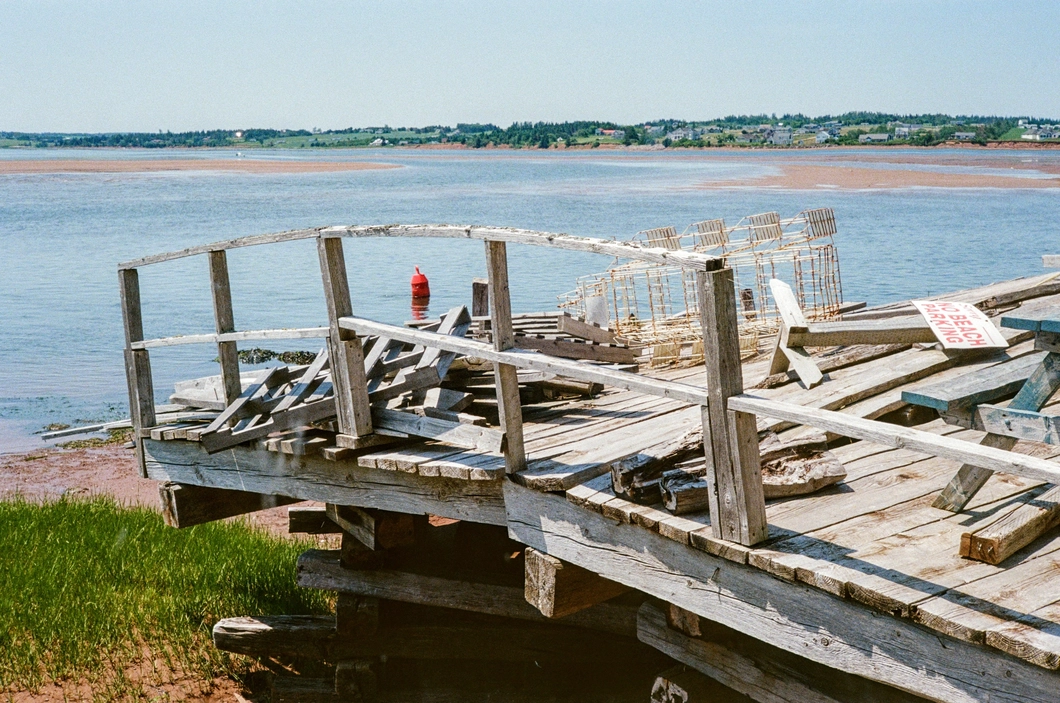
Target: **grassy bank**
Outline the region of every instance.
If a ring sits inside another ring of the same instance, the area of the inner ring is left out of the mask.
[[[36,505],[20,501],[0,503],[0,691],[32,689],[53,681],[98,681],[111,688],[124,670],[148,658],[161,658],[169,669],[208,679],[224,674],[239,675],[243,666],[211,647],[210,628],[220,618],[236,615],[325,612],[330,606],[322,592],[295,587],[295,558],[307,545],[278,539],[239,523],[208,524],[185,530],[166,528],[157,512],[123,508],[107,498]]]

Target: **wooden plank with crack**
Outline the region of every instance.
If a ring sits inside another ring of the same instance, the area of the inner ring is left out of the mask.
[[[627,592],[629,588],[603,578],[596,574],[528,547],[524,552],[525,578],[525,599],[546,617],[552,619],[563,618],[601,603]]]

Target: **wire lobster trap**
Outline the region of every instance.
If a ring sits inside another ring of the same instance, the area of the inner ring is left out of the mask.
[[[776,333],[779,327],[778,313],[767,283],[774,277],[790,283],[808,320],[822,320],[836,318],[843,302],[838,254],[832,239],[837,230],[832,209],[805,210],[792,218],[782,220],[775,211],[745,217],[729,228],[722,219],[695,222],[679,234],[673,226],[648,230],[636,234],[634,241],[672,250],[686,249],[722,257],[735,274],[741,354],[745,357],[756,355],[762,342]],[[562,297],[559,305],[602,325],[607,325],[632,345],[647,348],[653,367],[680,362],[702,362],[703,352],[695,273],[678,267],[635,262],[615,265],[603,272],[579,278],[576,289]]]

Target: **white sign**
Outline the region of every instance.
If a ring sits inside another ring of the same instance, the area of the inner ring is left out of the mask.
[[[945,349],[1008,348],[1008,343],[1000,332],[986,316],[972,304],[959,302],[935,301],[911,301],[927,322],[941,344]]]

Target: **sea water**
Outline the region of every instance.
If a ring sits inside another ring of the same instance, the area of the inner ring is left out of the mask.
[[[835,209],[844,298],[877,304],[1042,273],[1041,254],[1060,253],[1060,190],[911,188],[886,190],[739,188],[703,189],[701,183],[775,173],[777,152],[453,151],[401,150],[311,151],[246,152],[243,158],[369,161],[400,165],[395,169],[319,173],[253,174],[211,171],[0,175],[0,452],[25,450],[39,444],[33,433],[51,421],[74,424],[128,416],[116,264],[142,256],[245,235],[337,224],[440,223],[504,225],[585,236],[625,239],[644,229],[672,225],[680,231],[695,221],[721,217],[731,224],[744,215],[774,210],[787,217],[807,208],[828,207]],[[355,314],[396,324],[410,318],[409,279],[416,264],[430,278],[432,314],[470,301],[470,279],[486,275],[481,242],[413,239],[346,240],[345,249]],[[312,240],[230,251],[229,260],[237,329],[326,325],[317,255]],[[140,269],[146,335],[150,337],[211,332],[213,324],[205,256]],[[524,312],[555,308],[557,296],[574,288],[578,277],[607,268],[609,258],[514,245],[508,248],[513,309]],[[217,373],[211,345],[188,345],[151,353],[158,400],[163,403],[175,380]],[[55,158],[118,159],[237,159],[233,151],[2,151],[0,159]],[[947,164],[903,167],[994,174],[986,153],[978,150],[965,166],[953,152]],[[825,163],[843,150],[783,152],[786,161]],[[314,349],[320,341],[253,343],[275,349]],[[1028,152],[1035,159],[1056,157]]]

